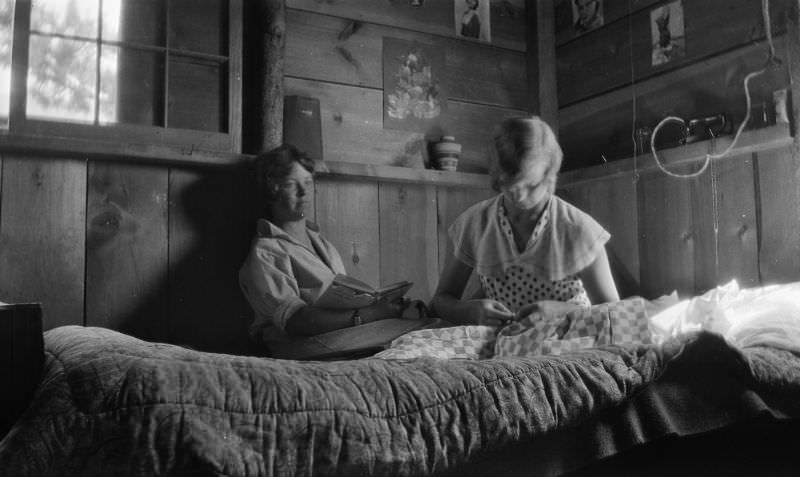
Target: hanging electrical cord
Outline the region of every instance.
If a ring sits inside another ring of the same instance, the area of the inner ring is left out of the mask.
[[[629,51],[629,56],[631,79],[631,96],[632,112],[631,135],[631,139],[633,146],[633,154],[634,184],[638,183],[639,178],[638,167],[638,153],[637,149],[642,146],[638,145],[636,130],[637,116],[637,102],[635,84],[636,86],[634,67],[633,40],[633,24],[632,20],[633,12],[632,0],[628,0],[628,35],[631,40]]]
[[[705,170],[713,159],[721,158],[729,154],[731,150],[735,147],[743,131],[750,119],[751,104],[751,100],[749,88],[749,83],[751,79],[765,73],[768,69],[774,65],[780,65],[781,61],[775,55],[775,51],[772,37],[771,24],[769,9],[769,0],[762,0],[762,14],[764,23],[765,33],[769,47],[769,55],[765,67],[759,70],[752,72],[745,76],[744,80],[744,84],[746,104],[746,111],[745,116],[739,127],[733,139],[727,148],[719,154],[712,153],[705,156],[705,160],[702,167],[698,170],[692,173],[684,174],[680,174],[669,171],[662,163],[655,149],[655,141],[658,131],[666,124],[670,122],[678,122],[685,126],[684,120],[675,116],[667,116],[660,121],[653,130],[650,140],[650,149],[656,164],[660,170],[671,177],[680,178],[692,178],[701,175]]]

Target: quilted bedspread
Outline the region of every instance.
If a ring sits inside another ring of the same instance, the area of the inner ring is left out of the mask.
[[[429,358],[393,361],[374,358],[336,362],[301,362],[205,353],[165,344],[148,343],[104,328],[63,327],[45,333],[46,363],[42,381],[30,408],[0,444],[0,473],[11,476],[154,475],[294,476],[321,475],[429,475],[449,472],[505,446],[577,424],[597,412],[622,402],[660,376],[668,362],[712,355],[751,378],[779,390],[792,385],[795,397],[800,389],[796,358],[785,354],[794,375],[786,378],[786,364],[774,360],[767,350],[755,355],[757,363],[716,336],[702,332],[659,345],[613,346],[557,356],[479,360],[440,360]]]

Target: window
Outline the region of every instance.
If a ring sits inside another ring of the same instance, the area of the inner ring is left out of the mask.
[[[14,65],[10,100],[6,101],[6,122],[11,133],[144,141],[172,144],[195,144],[202,148],[238,152],[240,135],[238,115],[240,91],[241,0],[0,0],[0,35],[11,38],[13,25],[13,56],[10,63]],[[8,67],[9,61],[2,61],[4,41],[0,46],[0,65]]]
[[[6,129],[8,126],[11,70],[11,48],[13,32],[14,0],[0,0],[0,128]]]

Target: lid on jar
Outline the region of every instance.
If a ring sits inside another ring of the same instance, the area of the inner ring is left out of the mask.
[[[441,141],[446,142],[454,142],[455,140],[454,136],[452,136],[446,135],[448,136],[443,136],[441,137]]]

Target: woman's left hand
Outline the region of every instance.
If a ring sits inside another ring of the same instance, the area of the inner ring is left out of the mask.
[[[565,314],[573,310],[579,306],[572,303],[550,300],[542,300],[522,307],[517,312],[515,320],[518,321],[523,319],[532,314],[539,316],[548,316]]]

